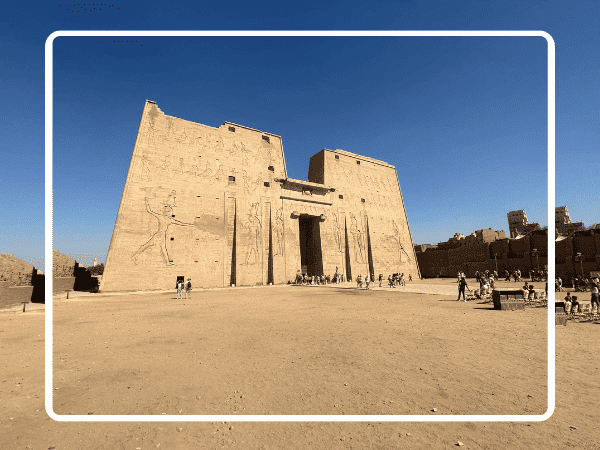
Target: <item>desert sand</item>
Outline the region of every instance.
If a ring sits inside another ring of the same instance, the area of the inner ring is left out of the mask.
[[[82,295],[54,300],[54,411],[58,414],[232,414],[387,415],[542,414],[547,410],[547,308],[528,308],[524,311],[494,311],[491,304],[479,301],[455,302],[453,280],[436,280],[427,284],[447,295],[409,292],[417,281],[403,289],[357,290],[353,285],[318,287],[279,286],[192,291],[192,299],[176,299],[174,292]],[[600,448],[599,401],[598,324],[591,322],[556,326],[556,411],[546,422],[354,422],[288,422],[284,423],[204,422],[64,423],[50,419],[44,409],[44,310],[32,308],[25,313],[5,310],[0,314],[3,369],[0,386],[0,448],[67,449],[117,448],[129,449],[158,448],[457,448],[460,441],[463,448]]]

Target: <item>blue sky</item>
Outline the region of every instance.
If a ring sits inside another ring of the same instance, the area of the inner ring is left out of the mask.
[[[546,40],[538,38],[248,38],[60,37],[54,41],[54,247],[62,252],[101,254],[107,252],[145,99],[155,100],[164,113],[215,127],[227,120],[282,136],[289,177],[306,179],[309,157],[323,148],[338,148],[387,161],[397,167],[414,243],[433,243],[482,228],[507,229],[506,212],[524,208],[531,220],[547,226],[547,93]],[[256,4],[198,6],[198,2],[146,2],[109,6],[74,7],[46,4],[9,4],[0,29],[2,72],[0,126],[3,135],[0,185],[5,213],[0,218],[0,252],[39,258],[44,254],[44,41],[55,30],[124,29],[317,29],[542,30],[551,34],[556,42],[556,204],[568,206],[572,218],[590,225],[600,221],[597,190],[591,180],[597,178],[599,130],[599,4],[595,2],[376,2],[369,7],[344,1],[324,4],[304,2],[285,7]]]

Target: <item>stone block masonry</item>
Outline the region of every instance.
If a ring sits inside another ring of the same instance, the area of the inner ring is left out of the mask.
[[[334,275],[336,268],[349,279],[360,275],[401,272],[418,277],[419,271],[395,168],[384,162],[340,150],[323,150],[311,158],[308,181],[288,179],[280,136],[227,122],[216,128],[165,115],[153,101],[147,101],[144,108],[100,287],[101,291],[174,289],[178,277],[191,278],[195,287],[278,284],[294,279],[298,270],[311,275]]]

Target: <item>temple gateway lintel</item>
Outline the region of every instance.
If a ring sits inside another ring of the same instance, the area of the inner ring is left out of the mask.
[[[310,199],[298,198],[290,196],[281,195],[280,198],[286,200],[301,202],[311,203],[329,206],[330,206],[334,203],[330,202],[322,201]]]

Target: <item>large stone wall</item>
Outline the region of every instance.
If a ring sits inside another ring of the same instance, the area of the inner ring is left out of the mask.
[[[419,274],[395,168],[386,163],[339,150],[324,150],[311,158],[308,181],[287,179],[281,137],[227,122],[216,128],[165,115],[154,102],[146,101],[115,226],[100,287],[103,291],[165,289],[174,288],[178,276],[192,278],[194,286],[203,287],[284,283],[295,278],[296,272],[301,269],[301,247],[306,239],[305,220],[310,218],[310,241],[322,255],[320,272],[332,275],[336,269],[349,275],[401,272]]]

